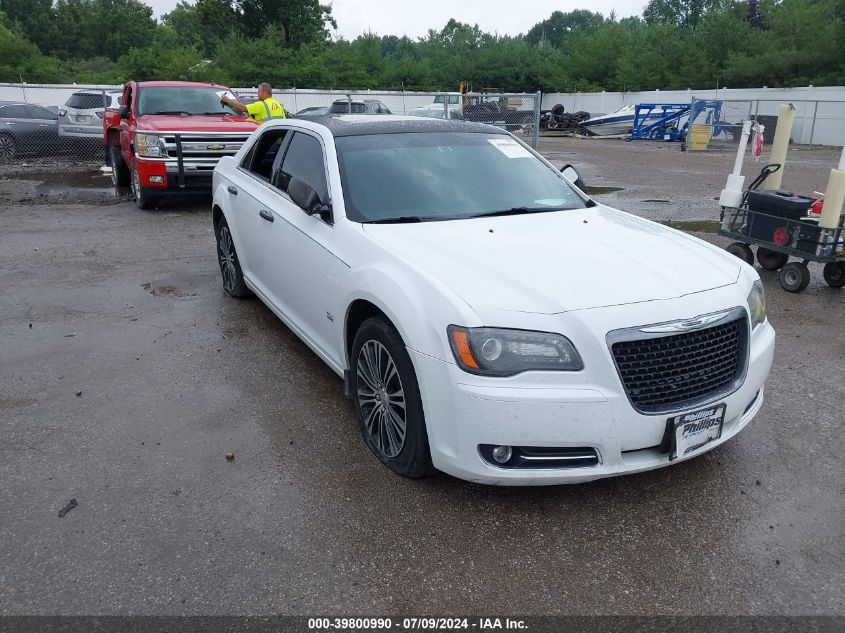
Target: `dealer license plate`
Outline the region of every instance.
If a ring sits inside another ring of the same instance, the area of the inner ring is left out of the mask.
[[[726,405],[723,403],[678,416],[669,419],[673,429],[671,459],[681,457],[721,437]]]

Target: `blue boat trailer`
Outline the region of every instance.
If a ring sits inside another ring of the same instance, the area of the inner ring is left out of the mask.
[[[635,114],[631,136],[631,140],[664,140],[671,141],[682,140],[686,137],[687,122],[680,126],[680,120],[691,112],[691,104],[687,103],[682,104],[676,103],[643,103],[635,105]]]
[[[721,118],[722,102],[715,100],[711,101],[697,100],[691,104],[669,103],[643,103],[635,105],[635,113],[631,140],[660,140],[673,141],[686,139],[690,120],[694,122],[703,115],[705,124],[713,125],[713,136],[717,135],[723,131],[733,134],[736,125],[722,123]]]

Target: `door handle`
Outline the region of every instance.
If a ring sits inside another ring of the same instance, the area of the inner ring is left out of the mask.
[[[39,127],[50,127],[50,125],[48,124],[39,124]]]
[[[239,194],[238,193],[238,188],[232,185],[228,185],[230,186],[227,186],[227,190],[230,194],[235,195]]]
[[[272,222],[274,221],[274,217],[273,214],[266,210],[260,210],[259,213],[260,217],[261,217],[265,220]]]
[[[13,122],[7,122],[4,124],[9,125],[15,125],[15,123]]]

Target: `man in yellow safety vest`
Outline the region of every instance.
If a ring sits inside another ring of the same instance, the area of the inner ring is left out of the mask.
[[[284,106],[279,102],[272,98],[272,86],[268,83],[261,83],[258,87],[258,101],[247,105],[241,103],[231,98],[224,96],[221,98],[221,102],[237,111],[247,114],[259,123],[272,119],[282,119],[286,118]]]

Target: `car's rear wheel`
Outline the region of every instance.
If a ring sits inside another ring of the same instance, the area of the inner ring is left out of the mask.
[[[14,158],[17,152],[15,140],[10,134],[0,134],[0,162],[11,162]]]
[[[130,184],[130,173],[125,161],[120,151],[120,147],[116,145],[109,145],[109,154],[112,170],[112,180],[114,185],[124,187]]]
[[[133,165],[131,172],[131,185],[134,198],[137,207],[143,210],[147,210],[155,206],[158,201],[158,196],[152,194],[146,189],[141,186],[137,170]]]
[[[250,292],[244,281],[241,267],[237,255],[231,233],[225,219],[221,219],[218,224],[216,233],[218,262],[220,266],[224,291],[231,296],[237,298],[243,298],[249,296]]]
[[[414,369],[402,338],[393,326],[383,317],[371,317],[362,324],[355,337],[352,348],[350,376],[353,398],[365,444],[382,463],[395,472],[406,477],[419,478],[435,472],[431,462],[430,451],[419,389]]]

